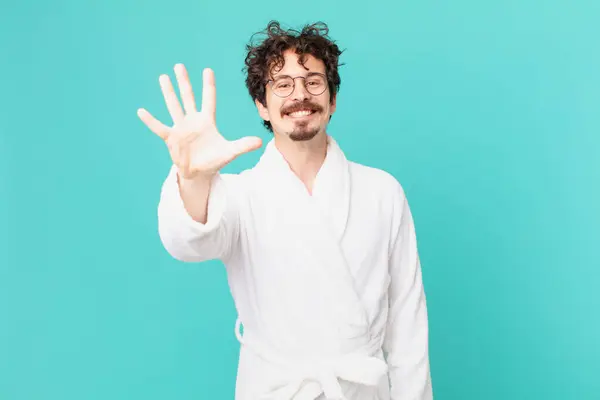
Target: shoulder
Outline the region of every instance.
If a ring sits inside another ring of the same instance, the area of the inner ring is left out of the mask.
[[[217,174],[220,180],[229,185],[237,186],[241,186],[248,183],[255,175],[255,168],[251,167],[240,171],[241,172],[224,172],[222,171]]]
[[[254,166],[235,173],[223,172],[219,172],[217,180],[219,184],[227,189],[228,194],[236,196],[240,200],[250,195],[260,182],[260,175]]]
[[[371,194],[392,200],[395,202],[403,202],[405,198],[405,191],[400,181],[392,174],[382,169],[362,164],[355,162],[349,161],[352,182],[360,191],[366,191]]]

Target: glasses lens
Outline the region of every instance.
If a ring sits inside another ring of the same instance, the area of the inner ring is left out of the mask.
[[[293,79],[287,77],[283,77],[285,78],[276,79],[273,84],[272,88],[275,94],[279,96],[286,97],[292,93],[294,87],[294,83]]]
[[[312,75],[307,78],[305,83],[308,92],[314,95],[318,95],[324,92],[326,87],[326,83],[324,78],[320,75]]]

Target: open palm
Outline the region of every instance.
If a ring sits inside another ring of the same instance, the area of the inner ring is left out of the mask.
[[[146,110],[142,108],[138,110],[138,115],[148,128],[160,137],[166,142],[173,162],[177,167],[180,175],[185,179],[192,179],[199,175],[208,176],[214,175],[227,164],[240,155],[261,147],[262,143],[261,139],[257,137],[245,137],[237,140],[229,141],[220,134],[216,126],[216,88],[213,70],[207,68],[203,72],[202,102],[201,111],[197,111],[194,95],[187,71],[183,64],[177,64],[174,68],[183,106],[181,106],[168,75],[161,75],[159,81],[167,107],[173,121],[173,126],[169,127],[160,122]]]

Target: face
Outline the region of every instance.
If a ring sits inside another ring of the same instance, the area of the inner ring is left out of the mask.
[[[311,139],[320,133],[324,133],[330,117],[335,111],[335,97],[332,102],[330,91],[327,87],[326,72],[324,63],[310,55],[306,55],[304,66],[298,63],[299,57],[291,49],[284,53],[285,63],[281,69],[272,71],[271,79],[276,79],[286,75],[295,78],[293,92],[286,97],[277,96],[275,87],[271,81],[266,87],[266,107],[256,100],[256,103],[260,116],[271,123],[275,135],[284,135],[295,141],[305,141]],[[311,74],[316,72],[325,75],[324,83],[325,89],[323,93],[315,95],[308,91],[304,85],[306,77],[310,89],[313,93],[318,92],[310,88],[316,88],[318,84],[315,78],[311,78]]]

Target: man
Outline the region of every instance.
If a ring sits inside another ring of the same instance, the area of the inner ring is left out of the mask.
[[[179,63],[175,68],[183,109],[167,75],[160,76],[160,84],[174,125],[168,128],[142,109],[137,112],[144,123],[165,141],[174,162],[162,188],[158,212],[159,235],[167,251],[178,260],[191,263],[219,258],[226,267],[228,280],[239,316],[235,330],[241,345],[236,392],[237,400],[275,399],[432,400],[429,360],[427,311],[413,221],[407,199],[399,182],[386,172],[349,161],[326,128],[336,108],[336,96],[340,81],[337,69],[341,51],[328,37],[326,24],[307,25],[301,32],[283,30],[277,22],[269,23],[263,43],[248,45],[246,84],[265,126],[274,133],[257,165],[238,174],[221,174],[220,169],[238,156],[263,146],[260,139],[252,136],[229,142],[218,132],[215,122],[215,80],[210,68],[203,71],[202,106],[198,111],[185,67]]]

